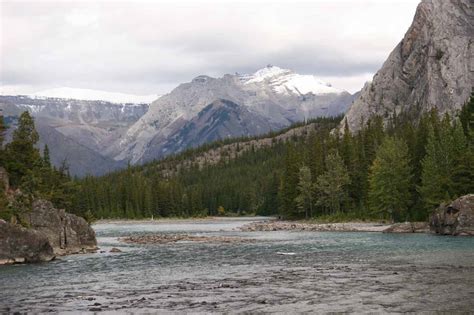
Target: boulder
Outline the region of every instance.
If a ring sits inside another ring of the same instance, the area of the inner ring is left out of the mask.
[[[40,232],[35,230],[29,229],[0,220],[0,265],[5,264],[31,262],[36,262],[49,261],[55,258],[55,255],[52,247],[49,242],[48,238]]]
[[[24,222],[30,227],[46,236],[56,255],[62,255],[95,251],[97,246],[94,230],[90,227],[86,220],[73,214],[67,213],[62,209],[58,209],[54,208],[51,202],[39,199],[34,201],[32,207],[32,211],[22,215],[22,222]]]
[[[474,194],[468,194],[455,200],[450,204],[442,204],[430,217],[429,224],[430,222],[430,230],[438,234],[447,235],[474,235]]]
[[[401,223],[397,223],[393,224],[384,230],[383,229],[383,233],[422,233],[429,232],[429,226],[427,222],[405,222]]]

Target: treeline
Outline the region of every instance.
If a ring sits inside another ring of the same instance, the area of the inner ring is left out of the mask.
[[[271,147],[250,150],[234,160],[224,159],[216,165],[183,169],[168,178],[165,168],[173,168],[173,162],[192,157],[203,149],[199,148],[168,159],[167,163],[155,162],[139,167],[133,167],[98,178],[88,177],[79,182],[80,188],[74,199],[72,209],[81,215],[90,210],[95,217],[113,217],[132,218],[170,216],[198,216],[222,214],[279,214],[288,218],[306,218],[323,216],[357,218],[381,218],[397,220],[423,220],[435,206],[463,194],[474,192],[474,97],[470,98],[457,117],[441,116],[435,111],[425,114],[418,122],[407,115],[392,116],[389,120],[378,117],[371,118],[358,133],[351,134],[346,126],[343,135],[336,136],[333,130],[340,124],[340,118],[327,118],[315,120],[315,127],[306,134],[295,136],[285,142],[274,142]]]
[[[72,180],[68,174],[66,163],[58,169],[50,164],[48,146],[41,154],[37,147],[38,135],[35,130],[33,118],[26,112],[21,115],[17,128],[13,133],[12,141],[4,145],[5,124],[0,116],[0,163],[8,172],[13,191],[19,187],[20,195],[8,198],[0,192],[0,216],[7,219],[29,209],[32,200],[37,197],[51,200],[56,206],[89,218],[106,218],[181,217],[215,215],[241,215],[245,214],[278,215],[288,218],[304,218],[361,219],[424,220],[430,211],[440,203],[474,191],[474,95],[456,117],[441,116],[435,111],[425,114],[418,122],[407,115],[394,115],[390,119],[378,117],[371,118],[357,133],[351,134],[346,125],[342,134],[335,133],[342,117],[317,119],[297,125],[306,126],[305,133],[293,136],[285,141],[273,141],[271,146],[251,149],[234,159],[224,158],[216,165],[194,166],[177,170],[183,160],[192,159],[208,149],[236,141],[227,140],[190,150],[166,159],[112,173],[101,177],[86,177],[80,180]]]
[[[78,183],[74,183],[69,176],[66,163],[60,168],[56,168],[51,164],[49,152],[49,148],[45,145],[42,155],[36,145],[39,139],[39,135],[35,129],[34,120],[28,112],[23,112],[19,118],[18,123],[18,128],[13,132],[12,139],[9,143],[4,144],[7,127],[2,116],[0,116],[0,167],[4,168],[8,174],[10,186],[10,192],[6,195],[4,184],[0,182],[0,219],[11,220],[17,220],[22,212],[28,212],[31,208],[32,201],[36,198],[43,198],[51,201],[58,207],[67,209],[72,208],[73,203],[72,199],[76,196],[76,190],[78,190]]]

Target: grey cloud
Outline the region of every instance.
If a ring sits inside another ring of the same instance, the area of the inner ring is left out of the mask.
[[[215,76],[236,72],[249,73],[270,63],[306,74],[312,73],[322,77],[336,77],[347,78],[364,77],[376,71],[403,35],[415,11],[416,1],[365,1],[363,6],[357,0],[333,1],[318,0],[313,2],[279,2],[273,6],[263,2],[234,2],[226,4],[218,2],[138,2],[43,2],[1,2],[2,26],[0,81],[2,85],[68,86],[140,93],[162,93],[181,82],[185,82],[200,74]]]

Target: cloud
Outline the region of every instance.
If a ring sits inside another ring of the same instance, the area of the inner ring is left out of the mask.
[[[366,1],[362,0],[310,1],[158,1],[104,1],[1,1],[0,81],[2,85],[40,87],[68,86],[142,94],[163,93],[180,83],[188,81],[200,74],[216,76],[237,72],[243,73],[252,72],[270,63],[306,74],[314,74],[324,78],[331,78],[334,86],[352,91],[358,90],[365,83],[356,81],[370,76],[378,69],[410,25],[418,1]]]

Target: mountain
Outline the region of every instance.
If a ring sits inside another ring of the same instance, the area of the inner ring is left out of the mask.
[[[42,142],[51,148],[53,162],[58,165],[66,159],[73,175],[83,176],[87,174],[99,175],[124,166],[129,162],[137,164],[153,160],[216,140],[244,136],[254,136],[281,129],[299,121],[320,116],[336,116],[344,113],[355,96],[323,82],[312,75],[302,75],[274,66],[268,66],[249,75],[229,74],[217,78],[201,75],[189,82],[180,85],[169,93],[160,97],[150,105],[137,103],[118,103],[94,99],[99,98],[114,100],[138,100],[125,94],[66,88],[55,89],[28,96],[0,96],[0,109],[13,120],[24,110],[28,110],[35,118]]]
[[[319,116],[336,116],[344,113],[353,100],[353,96],[349,93],[335,88],[311,75],[300,75],[289,70],[270,65],[249,75],[227,74],[220,78],[214,78],[202,75],[195,78],[190,82],[182,84],[169,93],[164,95],[151,104],[148,112],[129,128],[130,129],[107,150],[107,154],[117,160],[130,159],[132,163],[141,163],[180,151],[188,145],[196,145],[204,142],[197,139],[187,143],[184,134],[200,135],[199,127],[210,126],[223,129],[212,120],[215,116],[198,114],[219,99],[222,102],[228,101],[247,111],[241,120],[234,120],[234,126],[224,134],[216,130],[206,132],[217,136],[209,139],[240,136],[244,134],[257,135],[272,130],[278,130],[295,122]]]
[[[17,118],[23,111],[27,110],[34,116],[37,129],[40,136],[40,148],[46,143],[50,148],[53,165],[60,166],[65,160],[69,166],[71,174],[81,176],[88,174],[97,175],[106,173],[126,165],[125,161],[116,161],[102,153],[104,148],[122,134],[148,110],[148,104],[119,104],[102,101],[88,101],[71,99],[49,98],[34,98],[26,96],[0,96],[0,108],[8,123],[14,127]]]
[[[63,87],[36,92],[28,96],[35,98],[57,98],[68,99],[85,100],[94,101],[99,100],[114,103],[118,103],[149,104],[161,96],[156,94],[146,95],[138,95],[104,91],[88,89],[84,89]]]
[[[347,120],[350,130],[354,131],[360,129],[362,123],[372,116],[390,117],[394,113],[405,113],[416,119],[422,113],[437,107],[440,113],[452,113],[460,108],[468,99],[474,84],[474,3],[470,0],[423,0],[418,7],[413,22],[401,42],[397,45],[381,68],[375,75],[372,82],[365,85],[360,95],[353,103],[342,122],[342,127]]]
[[[224,99],[220,99],[213,102],[207,106],[194,117],[183,125],[177,133],[165,139],[159,136],[155,137],[151,140],[149,145],[150,149],[146,151],[146,155],[142,159],[151,161],[154,157],[162,155],[161,152],[177,152],[182,151],[187,148],[196,147],[201,145],[207,143],[222,139],[263,134],[271,131],[273,126],[262,116],[251,112],[248,108]]]

